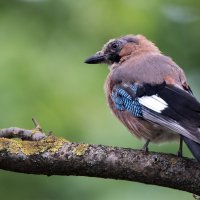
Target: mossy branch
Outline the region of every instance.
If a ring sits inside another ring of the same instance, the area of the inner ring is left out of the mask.
[[[174,155],[170,154],[157,153],[151,152],[147,153],[137,150],[99,145],[90,145],[70,142],[62,138],[51,136],[45,136],[41,129],[36,131],[17,128],[10,128],[6,129],[0,129],[0,136],[3,130],[4,134],[3,136],[6,137],[6,132],[9,138],[1,138],[0,139],[0,169],[29,174],[58,175],[67,175],[97,177],[134,181],[149,184],[158,185],[190,192],[200,196],[200,164],[195,160],[184,158],[180,158]],[[38,141],[30,141],[10,138],[12,136],[18,135],[12,133],[18,129],[19,136],[23,135],[22,133],[31,133],[32,140],[39,130],[44,137]],[[37,129],[40,126],[36,126]],[[21,133],[20,130],[24,130]]]

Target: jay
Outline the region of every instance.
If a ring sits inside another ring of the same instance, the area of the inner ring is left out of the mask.
[[[110,71],[105,82],[105,92],[108,104],[111,110],[114,114],[128,129],[128,130],[138,138],[146,141],[143,149],[148,152],[148,142],[159,143],[180,139],[180,143],[178,155],[182,157],[182,141],[184,141],[196,159],[200,162],[200,104],[194,96],[188,84],[183,70],[169,57],[163,55],[155,45],[145,37],[141,35],[128,35],[111,40],[103,46],[102,50],[85,60],[85,63],[92,64],[103,63],[108,64]]]

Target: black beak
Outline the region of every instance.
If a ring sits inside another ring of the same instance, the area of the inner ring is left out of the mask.
[[[96,54],[86,59],[84,62],[88,64],[97,64],[105,62],[106,58],[106,56],[104,55],[98,54]]]

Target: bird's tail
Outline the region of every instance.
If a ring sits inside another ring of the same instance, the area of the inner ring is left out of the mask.
[[[194,141],[189,139],[189,138],[182,136],[183,139],[186,144],[192,153],[195,158],[200,162],[200,144],[195,142]]]

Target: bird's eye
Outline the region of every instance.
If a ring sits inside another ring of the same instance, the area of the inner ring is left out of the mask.
[[[119,45],[118,43],[112,43],[111,47],[113,48],[111,49],[117,49]]]

